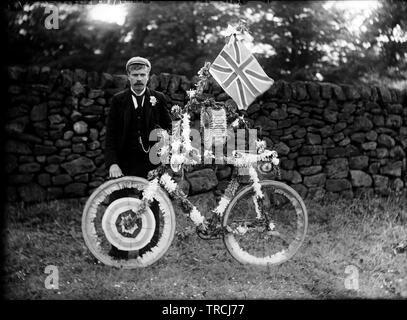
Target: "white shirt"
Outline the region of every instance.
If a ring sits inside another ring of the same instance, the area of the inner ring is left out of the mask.
[[[140,96],[144,94],[146,90],[146,88],[144,88],[142,92],[139,94],[136,93],[133,89],[134,88],[130,88],[133,93],[137,96]],[[138,107],[137,99],[132,95],[133,104],[136,110]],[[144,105],[144,101],[145,97],[144,95],[142,101],[142,106]]]

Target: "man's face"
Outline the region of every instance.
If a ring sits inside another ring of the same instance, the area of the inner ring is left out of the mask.
[[[128,78],[130,82],[131,86],[136,93],[143,91],[147,84],[149,77],[149,71],[147,66],[143,66],[145,67],[135,69],[131,69],[128,73]]]

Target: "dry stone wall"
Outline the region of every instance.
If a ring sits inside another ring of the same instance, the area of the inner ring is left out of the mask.
[[[281,159],[281,179],[291,185],[304,197],[323,197],[326,193],[351,197],[362,192],[377,192],[385,195],[392,190],[399,191],[406,188],[407,112],[405,95],[397,91],[379,87],[359,87],[326,83],[300,82],[288,83],[279,80],[267,92],[256,100],[246,112],[253,125],[259,128],[268,145],[279,152]],[[74,70],[57,70],[46,67],[28,67],[13,66],[8,68],[9,76],[5,155],[7,182],[7,200],[28,202],[59,198],[87,196],[106,179],[108,173],[104,163],[105,123],[111,97],[128,86],[127,76]],[[187,174],[182,187],[192,197],[198,197],[202,194],[218,194],[226,187],[231,171],[231,167],[223,166],[216,171],[206,168],[199,168]],[[169,103],[183,105],[186,101],[186,92],[198,80],[165,73],[151,76],[149,87],[166,93]],[[216,82],[211,82],[205,91],[219,101],[231,100]],[[199,117],[192,117],[192,127],[199,128]]]

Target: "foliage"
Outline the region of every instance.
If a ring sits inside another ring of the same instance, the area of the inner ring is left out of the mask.
[[[80,68],[102,72],[123,73],[123,66],[129,57],[139,55],[151,59],[154,73],[166,72],[194,76],[205,61],[213,61],[225,43],[222,31],[230,24],[236,24],[242,20],[246,20],[251,39],[250,47],[269,76],[276,79],[292,80],[319,80],[335,82],[351,82],[382,83],[384,78],[391,83],[406,81],[407,77],[407,5],[404,1],[384,1],[365,19],[358,33],[351,32],[348,27],[350,20],[358,14],[334,6],[327,8],[324,1],[304,1],[248,2],[240,5],[224,2],[172,2],[126,3],[127,15],[123,26],[88,19],[92,5],[59,3],[60,28],[56,30],[47,30],[44,25],[46,3],[35,3],[9,7],[5,11],[7,20],[10,52],[7,64],[45,64],[61,68]]]

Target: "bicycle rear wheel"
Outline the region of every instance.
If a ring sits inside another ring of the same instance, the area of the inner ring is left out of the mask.
[[[158,210],[155,217],[151,207],[147,208],[138,218],[135,213],[142,202],[142,193],[149,181],[143,178],[132,176],[126,176],[121,178],[108,181],[98,187],[87,200],[82,215],[82,231],[85,242],[92,254],[100,261],[109,266],[128,269],[148,266],[160,259],[168,249],[175,235],[175,214],[171,201],[164,190],[159,187],[154,197],[156,204],[154,210]],[[110,252],[113,248],[120,250],[121,254],[126,254],[126,258],[111,257]],[[146,251],[142,255],[138,254],[140,249]]]
[[[294,189],[283,183],[271,180],[259,181],[264,197],[262,202],[256,203],[254,190],[251,185],[245,187],[234,197],[227,208],[223,218],[223,226],[226,230],[223,239],[227,249],[234,258],[244,264],[251,264],[260,266],[277,265],[289,260],[298,250],[303,242],[307,231],[308,219],[306,207],[302,199]],[[256,206],[262,208],[261,216],[256,210]]]

